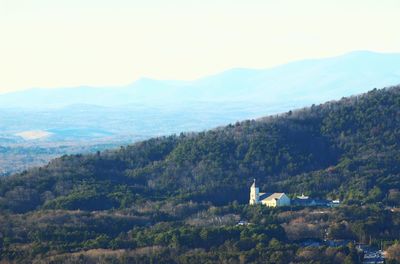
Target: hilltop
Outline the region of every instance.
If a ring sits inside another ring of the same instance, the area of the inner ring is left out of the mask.
[[[32,167],[44,165],[52,159],[66,154],[81,153],[90,153],[159,136],[190,131],[199,132],[240,120],[253,119],[332,100],[337,100],[344,96],[363,93],[376,87],[386,87],[400,83],[400,53],[380,53],[365,51],[357,51],[334,57],[296,61],[270,68],[260,69],[236,68],[191,81],[142,79],[122,87],[92,87],[86,86],[43,89],[38,88],[0,95],[0,147],[0,176],[13,174]]]

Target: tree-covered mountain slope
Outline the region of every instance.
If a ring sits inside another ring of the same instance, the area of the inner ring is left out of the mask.
[[[393,194],[400,186],[400,86],[379,90],[373,90],[365,94],[348,98],[257,120],[249,120],[204,132],[156,138],[120,148],[91,155],[70,155],[53,160],[46,166],[1,179],[0,184],[0,210],[16,212],[25,212],[41,208],[96,210],[128,207],[146,200],[163,200],[167,199],[203,202],[209,202],[219,205],[236,200],[242,203],[248,202],[248,185],[255,177],[263,191],[283,191],[290,194],[308,193],[314,196],[338,198],[348,203],[369,202],[399,203]]]

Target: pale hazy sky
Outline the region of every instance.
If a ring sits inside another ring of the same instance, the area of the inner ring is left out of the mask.
[[[127,84],[141,77],[161,79],[193,79],[235,67],[265,68],[299,59],[333,56],[355,50],[369,50],[385,52],[400,52],[400,33],[399,26],[400,0],[195,0],[0,0],[0,93],[36,87],[56,87],[86,85],[101,86]]]

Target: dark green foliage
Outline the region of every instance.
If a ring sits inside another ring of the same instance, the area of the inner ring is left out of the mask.
[[[82,261],[92,263],[151,263],[155,261],[159,263],[219,263],[223,262],[236,263],[343,263],[346,258],[359,264],[359,255],[352,245],[335,247],[320,246],[311,248],[302,246],[288,239],[285,234],[293,232],[282,226],[289,218],[296,222],[301,222],[305,217],[308,225],[317,225],[321,230],[328,224],[332,226],[345,224],[349,234],[357,234],[357,222],[362,216],[372,214],[369,208],[340,208],[327,211],[323,216],[307,209],[293,211],[288,208],[270,209],[260,206],[243,206],[233,203],[227,206],[215,207],[209,205],[183,204],[163,204],[170,217],[162,217],[153,224],[149,225],[156,208],[149,204],[135,210],[125,210],[94,212],[55,210],[40,211],[22,215],[0,215],[0,232],[3,236],[1,258],[5,260],[21,263],[78,263]],[[240,226],[228,222],[210,225],[205,222],[209,218],[222,218],[234,214],[243,219],[249,219],[252,224]],[[399,215],[393,215],[385,225],[390,228],[385,230],[383,223],[377,223],[377,228],[381,230],[377,238],[393,230],[399,230]],[[193,210],[186,210],[175,219],[171,220],[172,213],[176,215],[170,208],[181,208],[186,205]],[[379,210],[374,212],[372,218],[384,215],[384,211]],[[204,219],[194,225],[191,219]],[[356,211],[354,216],[347,216],[351,210]],[[332,239],[341,238],[332,233]],[[366,228],[367,236],[373,232]]]

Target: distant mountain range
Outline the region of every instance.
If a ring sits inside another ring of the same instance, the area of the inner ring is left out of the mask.
[[[304,106],[314,103],[321,103],[325,101],[368,91],[373,88],[400,84],[400,53],[378,53],[366,51],[356,51],[341,56],[322,59],[304,60],[266,69],[233,69],[211,76],[192,81],[168,81],[148,79],[141,79],[129,85],[121,87],[109,87],[97,88],[85,86],[79,87],[48,89],[33,89],[0,95],[0,108],[22,107],[27,108],[34,108],[61,107],[73,104],[89,104],[101,106],[121,106],[129,104],[159,105],[194,102],[252,102],[265,103],[269,105],[290,104],[289,108]]]

